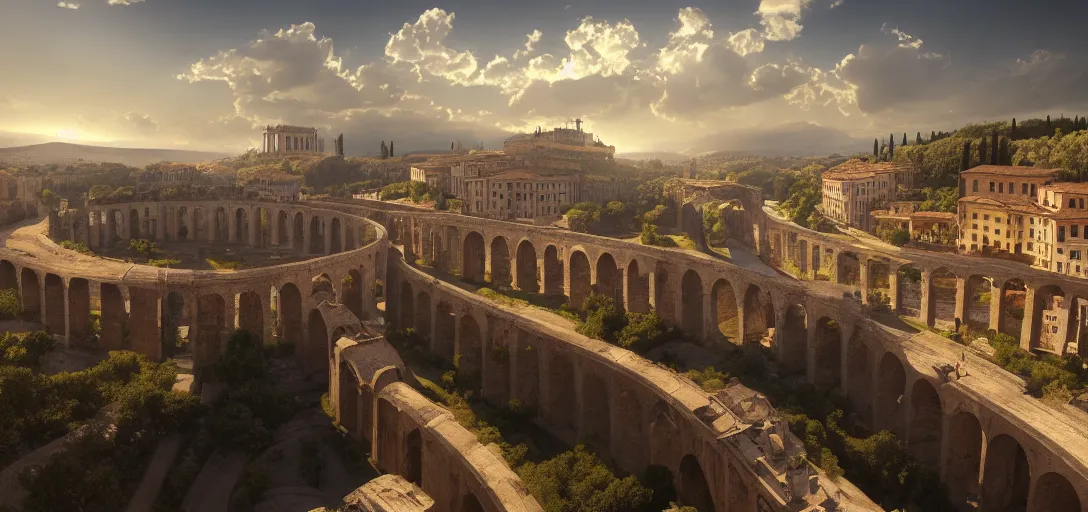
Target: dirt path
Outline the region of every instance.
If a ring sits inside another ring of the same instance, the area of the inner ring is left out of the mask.
[[[182,508],[187,512],[228,512],[229,504],[233,489],[238,479],[241,475],[249,458],[245,453],[235,452],[225,455],[217,452],[211,456],[191,487],[184,501]]]

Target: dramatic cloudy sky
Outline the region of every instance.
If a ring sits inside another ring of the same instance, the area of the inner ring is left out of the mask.
[[[100,144],[238,151],[259,144],[260,127],[271,122],[315,126],[327,134],[345,133],[349,154],[372,152],[381,139],[394,139],[402,149],[439,149],[455,139],[496,143],[513,131],[555,126],[575,117],[621,151],[706,149],[708,143],[804,123],[867,140],[881,133],[950,129],[964,122],[1046,113],[1070,115],[1088,113],[1088,40],[1083,34],[1088,2],[1073,0],[562,0],[551,1],[457,0],[436,5],[412,0],[381,2],[361,0],[0,0],[0,130],[8,138],[59,138]]]

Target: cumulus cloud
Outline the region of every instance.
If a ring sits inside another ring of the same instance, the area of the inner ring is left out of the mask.
[[[148,115],[135,112],[126,112],[123,117],[126,122],[127,122],[138,131],[145,133],[155,132],[158,131],[158,123]]]
[[[578,27],[567,32],[564,40],[570,50],[570,54],[560,59],[550,54],[542,55],[531,60],[526,70],[528,78],[553,82],[560,80],[575,80],[593,75],[607,76],[620,75],[626,72],[632,65],[630,52],[642,44],[638,33],[630,22],[625,20],[610,25],[607,21],[599,22],[590,17],[584,17]]]
[[[699,8],[688,7],[680,10],[678,19],[679,27],[669,35],[669,41],[666,47],[659,51],[657,61],[657,71],[670,74],[676,74],[682,72],[686,63],[700,63],[711,42],[714,34],[709,19]]]
[[[941,97],[940,93],[950,91],[950,58],[941,54],[922,51],[922,41],[898,30],[885,27],[884,31],[894,37],[894,42],[884,39],[876,42],[861,45],[857,53],[846,56],[837,67],[836,74],[856,88],[857,104],[862,111],[872,113],[888,111],[909,104]]]
[[[78,3],[61,1],[57,3],[57,7],[67,9],[73,10],[77,10],[82,6]]]
[[[527,56],[533,53],[535,46],[539,42],[542,37],[542,32],[539,30],[534,30],[533,32],[527,35],[527,40],[523,48],[515,51],[512,57],[516,60]]]
[[[764,37],[771,41],[789,41],[798,37],[803,28],[800,23],[803,11],[812,0],[762,0],[755,14],[760,18],[760,22],[764,29]]]
[[[403,61],[412,64],[422,80],[424,71],[431,75],[443,78],[455,83],[465,81],[475,73],[478,67],[477,60],[470,51],[459,52],[444,45],[444,41],[452,29],[455,15],[438,8],[433,8],[421,14],[414,24],[405,23],[399,31],[391,36],[385,48],[385,54],[395,63]]]
[[[765,46],[763,34],[756,30],[751,28],[731,34],[726,41],[727,46],[735,52],[743,56],[762,52]]]

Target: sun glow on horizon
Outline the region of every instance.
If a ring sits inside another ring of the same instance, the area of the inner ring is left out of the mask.
[[[80,134],[76,131],[71,129],[61,129],[56,131],[55,135],[57,138],[73,140],[81,140]]]

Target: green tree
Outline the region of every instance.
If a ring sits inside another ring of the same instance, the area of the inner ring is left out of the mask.
[[[635,476],[618,479],[608,467],[582,445],[577,445],[572,449],[540,463],[527,462],[516,471],[532,495],[550,512],[623,512],[640,509],[650,502],[653,494],[650,490],[641,486]]]
[[[582,202],[574,205],[565,213],[569,228],[573,231],[583,233],[588,233],[595,229],[601,219],[601,209],[600,205],[590,202]]]
[[[984,164],[987,162],[988,158],[987,142],[986,137],[982,137],[978,149],[978,157],[980,164]]]
[[[922,145],[923,143],[921,132],[919,131],[916,136],[916,145]]]
[[[958,201],[959,197],[958,188],[954,187],[946,187],[938,188],[927,187],[922,190],[924,199],[918,208],[923,211],[929,211],[955,213],[957,210]]]
[[[874,138],[873,154],[875,158],[879,159],[880,157],[880,150],[879,146],[880,146],[878,139]]]
[[[906,147],[908,144],[907,134],[904,132],[902,140],[901,147]]]
[[[435,209],[442,211],[447,210],[448,208],[446,197],[444,192],[440,192],[436,200],[435,205]]]
[[[991,153],[990,157],[990,161],[991,165],[999,165],[999,150],[1000,146],[999,141],[999,135],[997,131],[994,131],[992,135],[990,151]]]
[[[21,313],[21,304],[19,295],[17,289],[0,289],[0,318],[10,319],[18,317]]]

